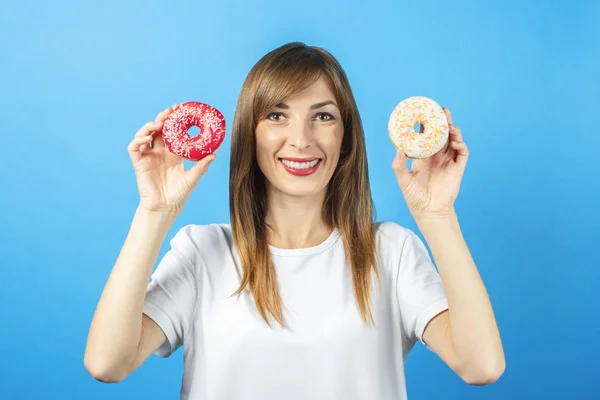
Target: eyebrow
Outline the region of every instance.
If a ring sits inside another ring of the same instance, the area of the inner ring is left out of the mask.
[[[313,104],[310,108],[312,110],[321,108],[327,105],[331,104],[337,107],[337,105],[334,101],[330,100],[326,101]],[[276,105],[276,108],[285,109],[290,109],[289,105],[288,105],[284,103],[279,103],[281,104]]]

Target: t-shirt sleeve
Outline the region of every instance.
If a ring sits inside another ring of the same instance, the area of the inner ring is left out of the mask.
[[[195,247],[188,233],[188,228],[182,228],[170,242],[171,247],[161,260],[152,275],[148,285],[143,308],[143,313],[156,322],[166,335],[166,340],[155,353],[157,356],[168,357],[183,344],[184,338],[190,329],[195,311],[198,289],[195,269],[196,263]]]
[[[423,242],[414,232],[410,232],[404,243],[402,251],[397,280],[397,295],[402,318],[403,327],[408,337],[413,341],[417,340],[426,345],[423,339],[424,329],[431,320],[440,313],[448,309],[447,299],[440,275],[436,269]]]

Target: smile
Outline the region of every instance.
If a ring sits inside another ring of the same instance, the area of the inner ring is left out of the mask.
[[[313,158],[311,159],[279,159],[285,170],[291,174],[297,176],[305,176],[313,174],[318,168],[322,160],[318,158]]]

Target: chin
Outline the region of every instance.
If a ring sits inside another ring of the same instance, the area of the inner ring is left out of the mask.
[[[328,181],[333,172],[328,170],[328,163],[324,162],[322,158],[315,157],[308,159],[302,159],[278,158],[275,165],[270,164],[267,171],[263,170],[263,173],[268,172],[265,176],[271,189],[280,194],[292,197],[301,198],[320,197],[326,192]]]
[[[289,182],[283,183],[279,182],[279,183],[273,186],[276,190],[285,195],[292,197],[303,198],[318,197],[324,192],[325,188],[317,187],[314,185],[296,184]]]

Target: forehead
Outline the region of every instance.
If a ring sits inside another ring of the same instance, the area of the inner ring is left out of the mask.
[[[286,104],[291,105],[295,103],[310,102],[319,102],[329,100],[335,101],[335,96],[328,78],[320,77],[319,79],[309,86],[301,91],[287,98],[283,102]]]

